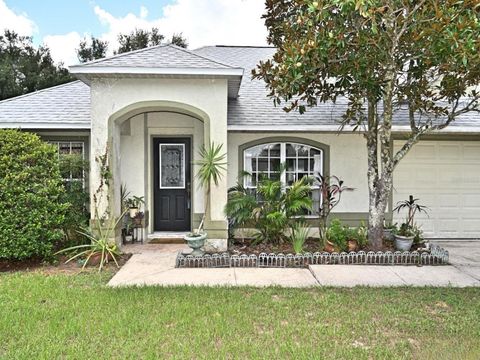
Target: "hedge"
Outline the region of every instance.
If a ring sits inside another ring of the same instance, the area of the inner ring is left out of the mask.
[[[58,156],[55,147],[42,141],[37,135],[17,130],[0,130],[0,260],[23,260],[29,258],[40,258],[44,259],[52,256],[56,242],[62,239],[62,233],[61,229],[69,204],[62,203],[61,199],[64,192],[58,164]]]

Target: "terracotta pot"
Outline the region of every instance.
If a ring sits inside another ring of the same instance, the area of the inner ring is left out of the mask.
[[[327,241],[324,247],[324,251],[331,253],[335,252],[335,249],[334,244],[329,241]]]
[[[358,244],[357,240],[348,240],[348,252],[356,252],[358,249]]]
[[[88,265],[94,266],[98,266],[100,264],[101,254],[102,253],[95,253],[97,254],[92,255],[89,260]],[[110,254],[107,254],[107,258],[109,262],[112,260],[113,260]]]

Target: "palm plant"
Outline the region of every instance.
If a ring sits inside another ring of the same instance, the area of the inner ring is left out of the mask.
[[[424,212],[422,213],[428,214],[428,207],[418,204],[419,199],[412,196],[414,195],[410,195],[408,200],[399,201],[393,211],[399,213],[402,209],[407,209],[407,215],[405,223],[408,227],[414,227],[414,218],[417,212],[419,213]]]
[[[199,226],[194,235],[200,235],[203,231],[207,213],[210,203],[210,197],[212,182],[216,187],[226,171],[225,165],[228,164],[224,161],[226,157],[226,153],[221,153],[223,144],[215,145],[213,141],[208,147],[203,146],[198,153],[202,159],[194,163],[200,166],[196,175],[196,176],[199,181],[199,185],[205,189],[205,197],[206,195],[204,212]]]
[[[257,200],[255,194],[255,192],[247,188],[243,185],[243,181],[239,180],[235,186],[231,187],[228,191],[228,200],[224,210],[225,213],[229,219],[229,224],[232,229],[241,229],[242,239],[244,239],[243,233],[243,229],[251,220],[253,211],[257,205]],[[249,175],[241,174],[240,179]]]
[[[253,223],[257,232],[255,235],[255,242],[263,242],[265,241],[276,242],[282,241],[286,237],[284,232],[294,224],[297,216],[301,216],[307,211],[311,211],[313,203],[310,196],[311,188],[309,178],[303,178],[294,182],[287,190],[279,180],[266,178],[265,177],[260,179],[256,189],[247,189],[239,182],[234,188],[230,189],[229,200],[225,209],[227,216],[231,219],[233,223],[242,226],[249,222]]]

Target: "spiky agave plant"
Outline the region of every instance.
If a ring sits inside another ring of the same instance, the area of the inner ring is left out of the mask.
[[[194,234],[199,236],[203,231],[208,209],[210,205],[210,197],[212,182],[216,187],[226,171],[225,164],[226,153],[222,153],[223,144],[216,145],[213,141],[208,147],[202,146],[199,152],[200,158],[202,159],[194,163],[200,166],[196,175],[196,176],[199,181],[199,186],[205,189],[205,195],[206,195],[204,211],[199,227]]]
[[[291,228],[290,240],[291,240],[294,252],[297,254],[301,254],[303,252],[305,243],[310,235],[311,229],[305,222],[301,221],[294,224]]]
[[[110,241],[113,236],[114,238],[115,231],[119,223],[124,218],[125,212],[117,218],[112,218],[107,226],[102,226],[103,221],[98,219],[95,222],[96,226],[93,230],[91,227],[79,229],[78,233],[86,237],[90,242],[90,244],[79,245],[67,248],[57,252],[55,255],[63,253],[78,252],[69,258],[65,263],[68,263],[76,259],[84,257],[85,259],[82,270],[86,267],[92,258],[96,256],[100,256],[99,267],[99,271],[101,271],[110,259],[114,261],[117,267],[119,267],[117,259],[121,254],[120,250],[115,242]]]

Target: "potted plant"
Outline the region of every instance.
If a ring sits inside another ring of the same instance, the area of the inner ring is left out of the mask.
[[[199,154],[202,159],[195,163],[200,166],[196,175],[196,176],[199,181],[199,186],[205,189],[205,203],[204,212],[199,226],[195,231],[184,236],[184,238],[187,243],[193,250],[191,254],[194,255],[203,255],[203,251],[201,249],[204,245],[207,235],[207,234],[204,230],[204,226],[210,203],[210,197],[212,182],[217,186],[224,173],[226,162],[224,162],[226,155],[225,153],[221,153],[222,149],[222,144],[216,145],[212,142],[209,147],[203,146],[200,151]]]
[[[144,212],[140,211],[136,213],[136,216],[132,219],[135,226],[141,226],[142,224],[142,222],[145,216]]]
[[[133,196],[125,200],[127,208],[128,206],[130,218],[135,218],[139,212],[141,207],[144,203],[144,197]]]
[[[330,225],[326,231],[326,237],[327,239],[325,247],[325,251],[332,252],[332,246],[334,251],[341,252],[345,252],[348,248],[347,242],[348,232],[348,228],[344,227],[339,219],[333,219],[330,224]]]
[[[413,228],[413,227],[406,223],[402,223],[398,231],[394,236],[395,240],[394,241],[395,247],[397,250],[404,251],[408,251],[410,250],[414,240],[415,234]]]
[[[363,221],[360,226],[355,228],[356,227],[350,227],[352,228],[344,227],[347,235],[347,246],[348,252],[355,252],[362,248],[366,246],[368,242],[368,230]]]
[[[388,241],[394,241],[395,234],[398,232],[398,228],[397,223],[392,224],[391,222],[390,224],[386,225],[384,225],[384,239]]]
[[[416,236],[417,237],[421,238],[422,234],[420,229],[415,225],[414,220],[415,214],[418,212],[422,212],[427,213],[428,208],[426,206],[418,204],[419,199],[415,199],[411,194],[408,199],[403,201],[398,202],[394,210],[399,213],[401,210],[406,209],[407,211],[406,221],[401,225],[398,231],[395,235],[395,246],[397,250],[404,251],[408,251],[410,250],[414,240]]]
[[[344,230],[346,230],[347,238],[347,248],[348,252],[353,252],[357,251],[359,246],[357,229],[355,228],[348,228],[348,227]]]

